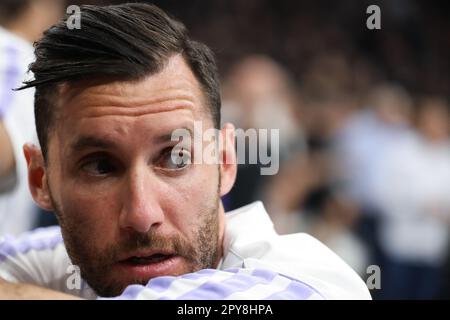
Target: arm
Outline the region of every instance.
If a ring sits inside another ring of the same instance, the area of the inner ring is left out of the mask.
[[[146,286],[140,285],[131,285],[127,287],[121,295],[111,299],[120,300],[229,300],[249,300],[294,299],[323,299],[322,295],[308,285],[302,282],[282,275],[276,272],[267,269],[245,268],[233,268],[228,270],[205,269],[192,273],[179,276],[164,276],[155,278],[149,281]]]
[[[14,168],[15,164],[15,161],[13,149],[10,139],[2,120],[0,118],[0,179],[10,174]]]
[[[8,282],[4,280],[0,276],[0,300],[74,300],[79,299],[78,297],[69,295],[62,293],[46,289],[31,285],[25,284],[15,284]]]
[[[214,270],[207,269],[177,277],[166,276],[153,279],[145,286],[141,285],[132,285],[126,288],[122,295],[114,298],[101,298],[99,299],[130,300],[188,299],[201,300],[222,300],[226,299],[241,300],[288,299],[324,299],[319,293],[305,284],[268,270],[258,269],[247,269]],[[0,278],[0,300],[81,300],[78,297],[26,284],[16,284],[10,283]]]
[[[75,295],[80,296],[77,291],[70,291],[60,290],[66,282],[65,273],[69,260],[65,250],[59,228],[55,227],[48,227],[25,233],[16,237],[8,235],[0,236],[0,300],[7,299],[75,299]]]

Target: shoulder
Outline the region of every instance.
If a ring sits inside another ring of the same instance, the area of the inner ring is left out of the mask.
[[[78,277],[77,270],[72,264],[65,247],[60,228],[56,226],[55,227],[41,228],[23,234],[17,237],[7,236],[0,239],[0,277],[10,282],[17,283],[27,283],[89,299],[95,298],[97,296],[82,278],[77,286],[71,285],[72,279]]]
[[[26,282],[34,284],[43,285],[52,281],[52,278],[55,274],[55,266],[59,265],[61,261],[65,261],[68,259],[59,227],[52,227],[38,229],[23,234],[17,237],[7,236],[0,238],[0,275],[7,280],[15,282]]]
[[[39,228],[32,231],[26,232],[16,237],[8,235],[0,238],[0,262],[10,256],[15,256],[21,254],[26,254],[32,250],[36,250],[38,251],[52,249],[63,242],[60,228],[56,226],[45,228]]]
[[[371,299],[370,295],[367,287],[357,273],[329,248],[313,237],[305,233],[301,233],[285,235],[278,235],[275,231],[271,220],[260,201],[227,214],[227,224],[224,243],[224,256],[222,268],[237,267],[252,268],[270,270],[309,285],[327,299]]]
[[[356,272],[334,252],[318,240],[307,234],[301,233],[273,237],[267,251],[262,258],[248,259],[244,261],[245,265],[251,267],[261,267],[270,268],[293,278],[300,280],[314,288],[323,295],[326,299],[372,299],[366,285]]]

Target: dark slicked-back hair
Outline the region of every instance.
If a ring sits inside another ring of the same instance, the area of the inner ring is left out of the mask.
[[[160,72],[170,57],[180,53],[192,70],[202,87],[209,110],[216,129],[220,124],[220,113],[221,101],[217,67],[213,53],[206,45],[190,39],[185,26],[154,5],[139,3],[129,3],[120,5],[104,6],[81,5],[81,29],[69,29],[66,23],[68,16],[45,32],[43,38],[35,44],[36,61],[29,66],[34,75],[34,80],[26,82],[21,89],[35,87],[35,116],[37,133],[44,157],[46,160],[48,138],[54,117],[59,85],[73,83],[80,80],[103,79],[133,81]]]

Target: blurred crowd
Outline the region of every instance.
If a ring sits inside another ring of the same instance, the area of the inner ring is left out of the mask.
[[[231,121],[239,128],[280,129],[280,172],[273,176],[262,176],[258,165],[239,165],[237,182],[231,193],[223,199],[227,209],[233,209],[256,200],[262,200],[272,217],[279,233],[308,232],[326,244],[346,261],[365,279],[369,276],[367,266],[378,265],[381,271],[381,287],[372,291],[374,298],[396,298],[413,299],[450,298],[450,104],[450,3],[444,1],[426,2],[407,0],[375,1],[312,1],[227,0],[205,1],[152,1],[185,22],[194,37],[208,44],[217,54],[223,83],[223,121]],[[33,0],[34,6],[54,6],[54,10],[23,9],[27,14],[0,14],[0,156],[0,233],[13,233],[53,222],[35,209],[25,208],[24,203],[32,203],[26,192],[26,164],[19,151],[21,143],[35,139],[31,133],[32,99],[30,92],[12,93],[8,89],[20,86],[20,77],[30,60],[31,45],[37,31],[41,32],[61,14],[64,1]],[[368,30],[366,7],[377,3],[381,10],[381,30]],[[117,3],[123,1],[70,1],[70,4],[93,3]]]

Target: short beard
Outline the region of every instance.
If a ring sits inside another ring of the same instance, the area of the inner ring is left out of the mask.
[[[86,224],[81,221],[67,220],[61,207],[53,198],[50,187],[48,188],[53,207],[61,228],[66,248],[72,263],[80,268],[81,276],[98,295],[104,297],[112,297],[120,295],[126,287],[132,284],[146,285],[150,279],[134,279],[128,283],[119,283],[112,278],[108,276],[108,272],[113,263],[118,262],[120,254],[137,250],[154,248],[171,250],[188,262],[189,269],[186,273],[195,272],[202,269],[216,268],[221,254],[219,218],[220,195],[219,197],[220,183],[219,177],[219,185],[213,202],[199,213],[199,227],[195,232],[195,237],[193,241],[185,239],[178,235],[168,238],[162,237],[152,230],[147,233],[136,233],[123,239],[121,244],[112,244],[101,252],[91,246],[86,236]]]

